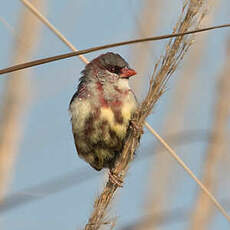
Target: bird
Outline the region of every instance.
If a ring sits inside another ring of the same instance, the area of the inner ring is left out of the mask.
[[[87,64],[81,74],[77,90],[70,102],[69,108],[72,126],[72,131],[77,152],[80,158],[81,158],[90,164],[90,166],[99,171],[104,168],[108,168],[111,171],[117,158],[120,154],[124,146],[125,138],[129,128],[132,117],[137,108],[138,104],[135,96],[129,85],[128,81],[130,77],[136,75],[136,71],[128,66],[130,65],[119,54],[111,52],[108,52],[97,57]]]

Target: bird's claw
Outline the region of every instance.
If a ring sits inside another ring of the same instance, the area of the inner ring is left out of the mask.
[[[143,131],[143,127],[141,125],[137,124],[136,120],[131,120],[130,123],[131,121],[132,128],[136,131],[141,133],[141,134],[145,133]]]
[[[109,171],[109,181],[113,184],[117,185],[119,187],[123,187],[123,183],[122,179],[121,179],[115,174],[110,170]]]

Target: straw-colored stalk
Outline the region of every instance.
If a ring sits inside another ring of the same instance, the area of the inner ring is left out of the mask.
[[[14,164],[17,152],[18,152],[20,141],[22,137],[22,121],[25,112],[28,105],[28,93],[27,82],[28,80],[26,76],[28,73],[22,71],[20,72],[14,73],[9,76],[6,81],[5,89],[4,102],[1,109],[0,134],[0,200],[2,201],[6,192],[7,187]],[[15,40],[15,45],[13,51],[13,63],[17,63],[22,62],[28,60],[31,56],[33,52],[35,44],[38,40],[39,36],[39,29],[37,21],[27,10],[23,10],[19,23],[17,33],[23,38],[24,42],[23,43],[18,39]],[[33,3],[40,7],[42,1],[34,0]]]
[[[228,44],[226,59],[224,64],[223,69],[219,78],[218,87],[218,92],[217,99],[214,111],[214,119],[213,123],[211,136],[208,147],[207,147],[205,164],[204,168],[203,177],[203,181],[209,190],[213,192],[217,191],[217,187],[218,164],[221,160],[225,151],[225,145],[228,141],[229,136],[226,135],[228,126],[227,125],[229,120],[230,108],[229,102],[230,98],[230,80],[229,76],[230,68],[229,64],[230,58],[230,41],[229,39]],[[208,226],[212,217],[213,212],[214,212],[212,204],[209,201],[204,194],[199,192],[195,206],[193,211],[191,220],[190,225],[190,230],[200,229],[204,230],[209,229]]]
[[[200,67],[200,63],[202,59],[205,46],[205,41],[207,38],[208,34],[203,34],[198,37],[186,61],[182,72],[178,79],[176,86],[175,92],[172,96],[171,105],[170,105],[165,118],[163,126],[163,136],[167,136],[173,133],[178,133],[183,131],[184,123],[184,115],[188,105],[188,101],[190,97],[193,92],[194,87],[193,87],[196,80],[196,70]],[[173,162],[168,160],[168,155],[162,154],[157,154],[154,161],[158,163],[153,165],[149,178],[149,185],[148,192],[146,202],[147,215],[153,215],[156,213],[162,212],[163,210],[168,209],[169,201],[168,197],[172,197],[173,196],[167,193],[170,193],[171,179],[173,176],[173,169],[175,165]],[[204,20],[203,25],[208,25],[212,22],[213,14],[209,14]],[[159,221],[154,217],[151,226],[148,222],[149,229],[153,229],[157,226],[154,225]],[[155,151],[158,152],[160,151],[162,147],[158,145]],[[143,224],[139,226],[139,229],[146,229]],[[214,5],[209,2],[209,5]],[[155,185],[157,180],[157,186]]]

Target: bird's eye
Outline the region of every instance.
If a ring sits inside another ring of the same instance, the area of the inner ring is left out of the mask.
[[[113,73],[119,74],[121,70],[121,68],[117,66],[108,66],[108,70]]]

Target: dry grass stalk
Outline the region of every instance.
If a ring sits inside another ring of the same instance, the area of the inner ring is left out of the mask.
[[[182,75],[184,76],[180,78],[180,82],[177,83],[175,93],[173,96],[171,108],[172,109],[167,112],[167,116],[164,122],[163,128],[164,136],[169,135],[169,132],[180,132],[183,125],[183,115],[185,111],[186,107],[187,100],[191,92],[192,87],[195,77],[191,78],[190,72],[193,67],[193,72],[197,67],[200,59],[201,44],[197,47],[192,49],[190,57],[187,61],[187,67],[183,73],[188,73]],[[151,172],[149,178],[150,187],[148,190],[148,194],[146,202],[146,208],[150,211],[148,214],[153,215],[165,209],[167,209],[166,204],[168,207],[168,196],[167,192],[170,193],[171,189],[169,189],[170,183],[170,178],[172,178],[173,170],[174,166],[173,162],[168,160],[168,155],[162,154],[158,154],[155,159],[156,165],[154,164]],[[159,221],[155,218],[154,218],[151,225],[149,224],[149,228],[154,229],[155,224]],[[159,152],[162,147],[161,146],[157,146],[156,152]],[[139,229],[143,229],[141,224]],[[157,186],[155,185],[157,180]],[[183,100],[180,99],[183,98]]]
[[[0,200],[2,201],[6,192],[6,189],[9,182],[11,172],[13,167],[20,141],[22,133],[22,127],[21,120],[26,109],[28,100],[28,91],[26,86],[27,80],[24,72],[12,73],[7,80],[5,89],[4,103],[1,109],[0,138]],[[38,25],[36,21],[32,18],[30,13],[26,12],[23,12],[20,22],[18,33],[22,33],[21,34],[30,46],[26,46],[21,43],[17,38],[15,44],[13,62],[18,63],[27,60],[32,54],[35,42],[39,39],[38,29]],[[38,0],[34,0],[34,4],[40,6],[42,2]]]
[[[163,57],[155,67],[154,73],[150,82],[150,88],[146,97],[133,117],[138,127],[142,127],[146,118],[159,98],[163,93],[165,89],[167,81],[176,69],[177,66],[192,43],[192,38],[187,36],[182,37],[178,37],[174,40],[170,40],[169,44],[167,45],[165,54]],[[193,0],[184,4],[183,10],[178,22],[173,32],[183,32],[199,25],[205,14],[205,8],[204,6],[206,1],[197,1]],[[107,208],[112,200],[114,194],[117,189],[117,186],[108,181],[103,191],[94,204],[94,210],[85,228],[87,230],[96,230],[100,228],[103,223]],[[134,151],[138,145],[138,140],[141,134],[138,130],[132,129],[129,133],[123,151],[112,172],[123,180],[128,169],[128,163],[132,160]]]
[[[97,51],[115,47],[129,45],[133,44],[146,42],[150,41],[154,41],[167,39],[184,36],[186,35],[198,33],[213,30],[230,27],[230,24],[222,24],[220,25],[214,26],[188,31],[181,33],[168,34],[164,35],[157,36],[145,38],[131,40],[108,44],[87,49],[72,52],[54,56],[35,60],[29,62],[25,62],[21,64],[17,64],[6,68],[0,69],[0,75],[32,67],[43,64],[52,62],[77,56]]]
[[[227,129],[227,124],[229,120],[230,108],[229,104],[230,94],[229,87],[230,89],[230,80],[229,76],[230,68],[229,64],[230,58],[230,39],[229,41],[226,58],[220,78],[218,85],[218,93],[212,130],[211,138],[207,149],[206,156],[204,171],[203,176],[203,180],[204,184],[208,187],[210,191],[216,191],[217,179],[217,166],[221,159],[224,153],[224,147],[228,140],[228,135],[226,135]],[[190,230],[197,229],[208,229],[208,225],[214,211],[212,206],[209,200],[201,193],[199,193],[196,204],[193,211],[190,226]]]
[[[183,117],[187,107],[188,101],[190,96],[193,92],[194,87],[193,86],[195,82],[197,74],[195,74],[197,68],[199,68],[205,46],[205,41],[207,37],[207,34],[202,34],[197,38],[192,50],[190,52],[189,56],[186,60],[183,70],[180,77],[178,77],[179,81],[177,81],[175,92],[172,96],[173,97],[171,103],[170,107],[167,112],[163,127],[164,136],[168,136],[172,133],[178,133],[182,131],[184,123]],[[172,192],[170,188],[171,184],[170,180],[173,176],[173,169],[175,165],[173,162],[168,160],[168,156],[164,154],[157,154],[154,162],[158,163],[153,165],[149,178],[149,185],[148,192],[146,201],[146,205],[147,211],[146,215],[153,215],[162,211],[168,209],[168,197],[173,196],[168,194]],[[151,223],[149,220],[148,227],[150,229],[155,229],[157,224],[159,222],[157,218],[153,218]],[[212,22],[213,14],[209,14],[204,19],[203,25],[208,25]],[[146,229],[146,225],[139,225],[139,229]],[[160,151],[162,147],[161,146],[157,146],[156,152]],[[209,5],[212,5],[209,1]],[[157,180],[157,186],[155,185]],[[164,217],[160,217],[161,219]]]
[[[37,10],[36,9],[29,1],[25,0],[21,0],[22,3],[34,14],[46,25],[47,25],[48,28],[61,40],[69,47],[70,47],[70,49],[74,51],[78,51],[57,29]],[[77,56],[85,63],[87,64],[88,62],[88,60],[82,55]]]

